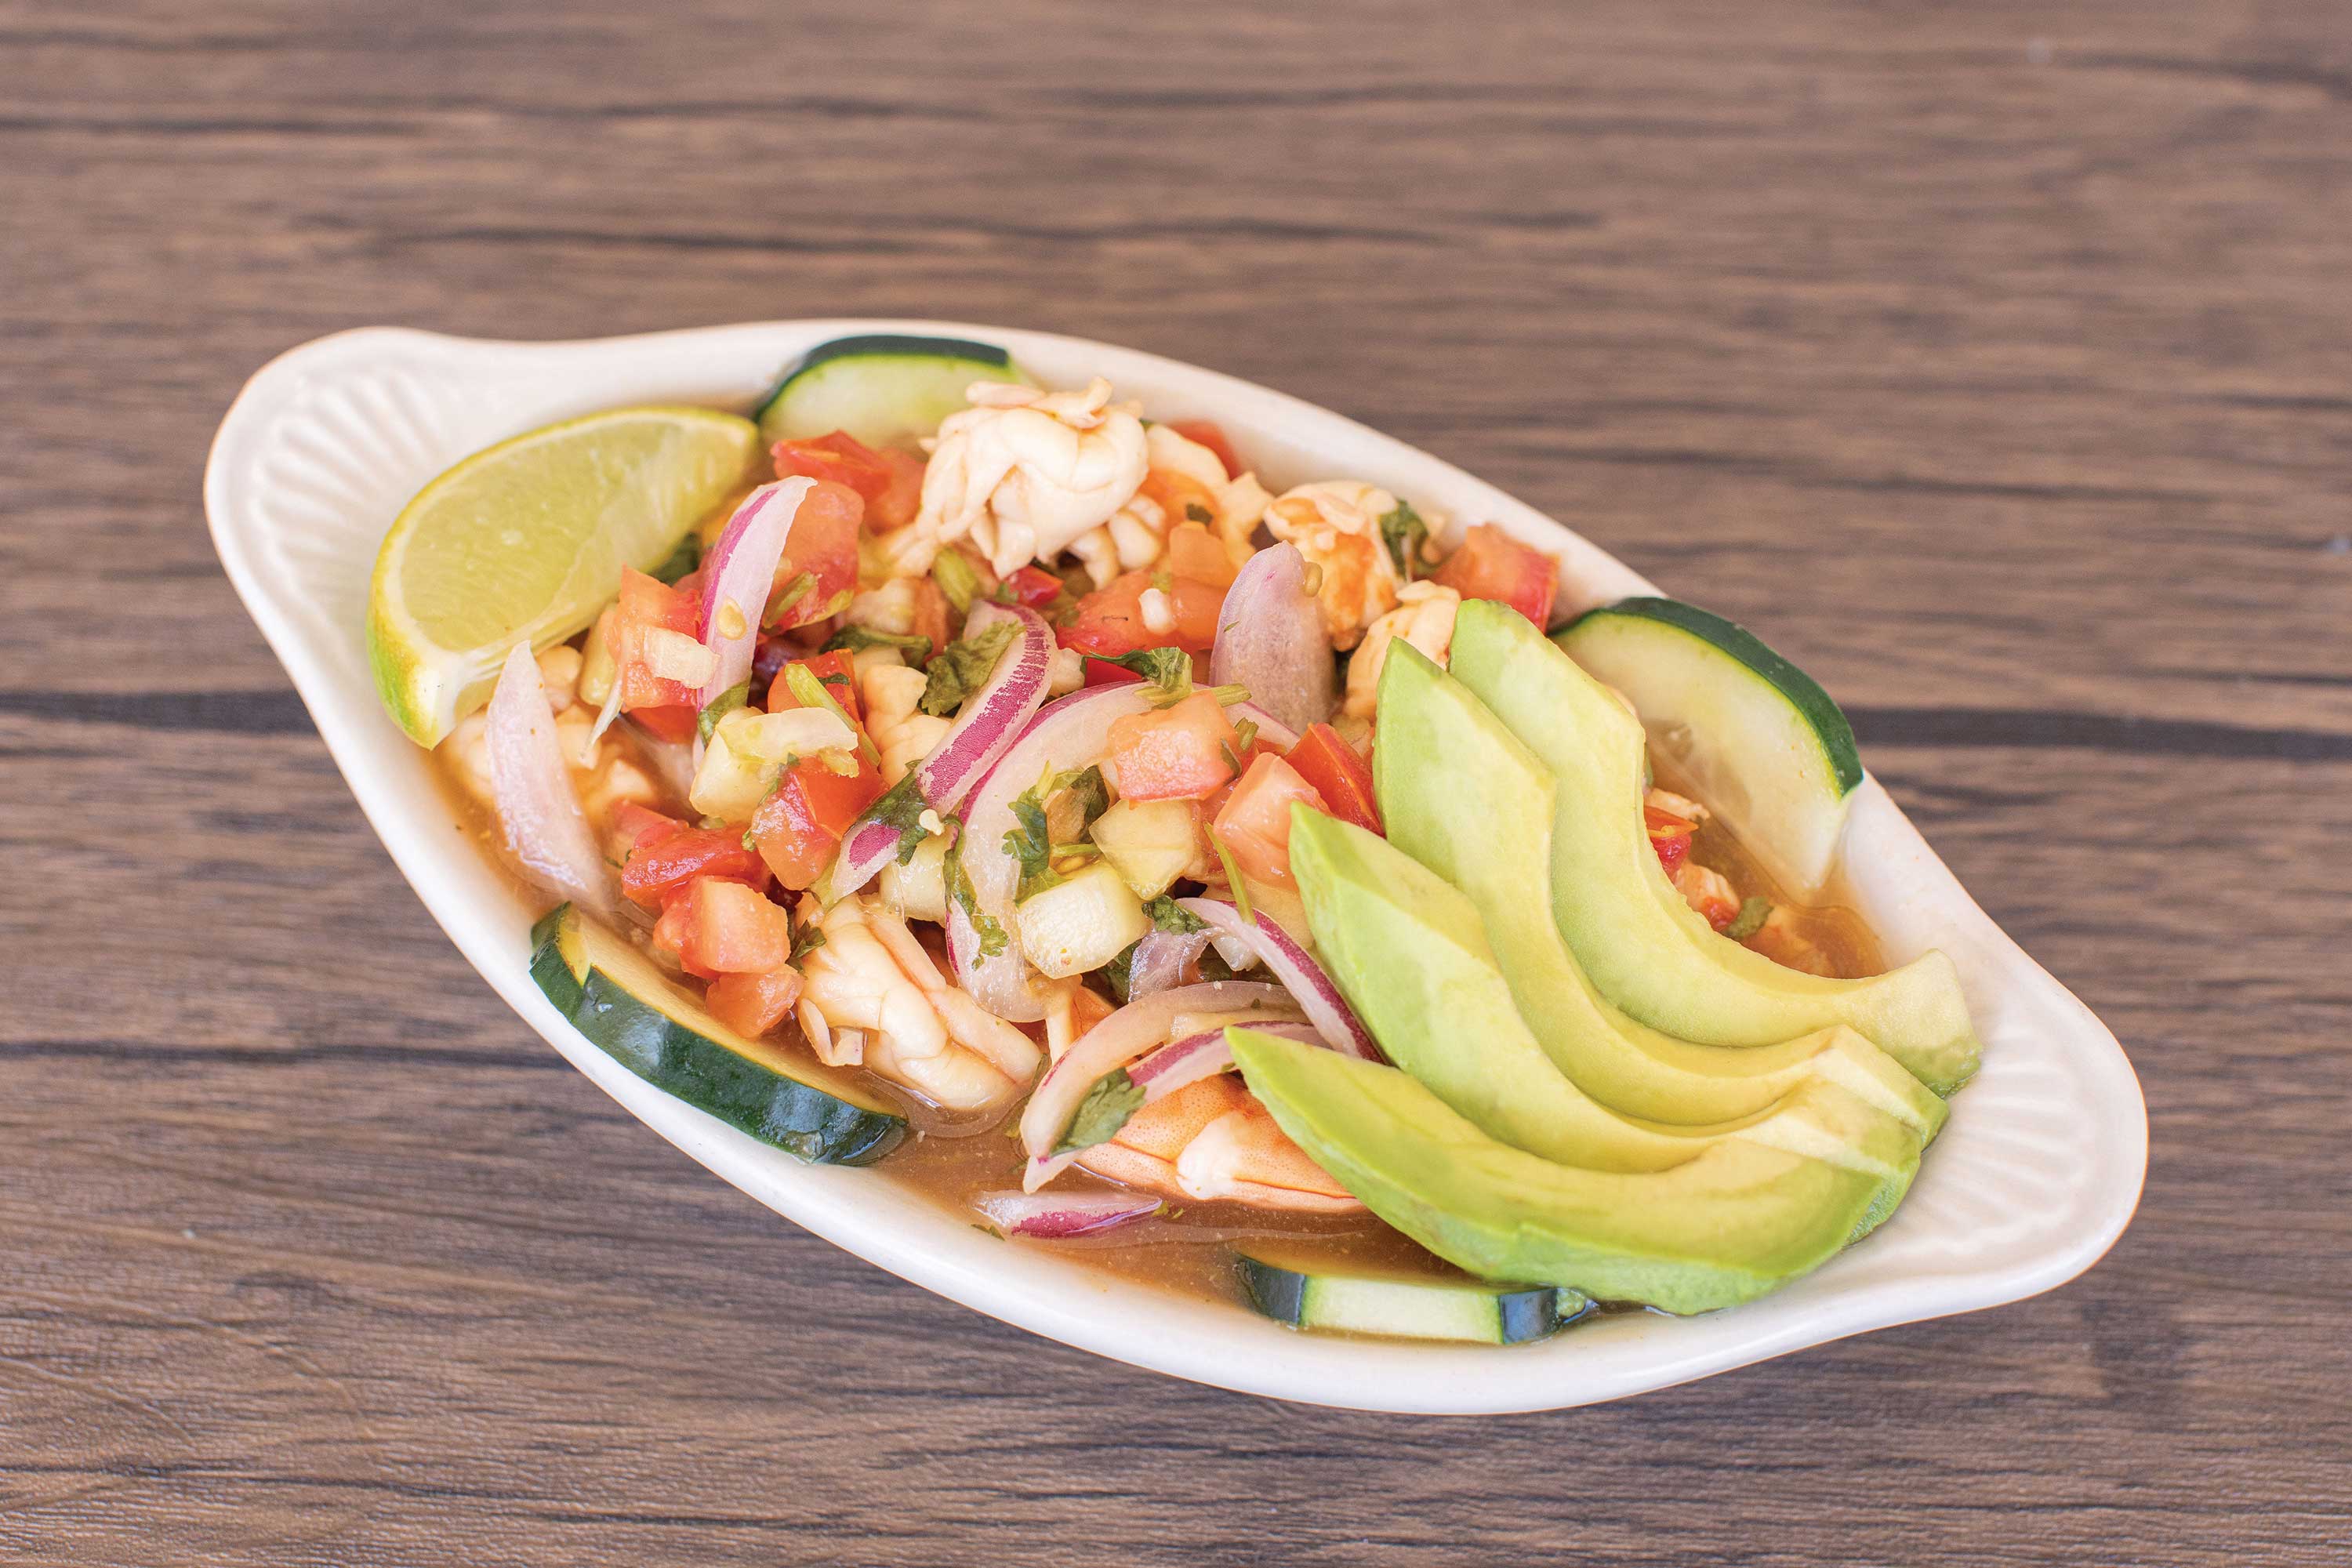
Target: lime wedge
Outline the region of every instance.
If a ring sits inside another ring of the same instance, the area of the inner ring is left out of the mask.
[[[589,416],[521,435],[469,457],[426,485],[400,513],[383,543],[372,582],[366,634],[371,665],[386,710],[413,740],[431,747],[487,699],[506,654],[520,640],[541,648],[582,630],[616,594],[623,566],[649,570],[668,557],[694,523],[741,486],[758,442],[756,426],[742,417],[691,407],[643,407]]]

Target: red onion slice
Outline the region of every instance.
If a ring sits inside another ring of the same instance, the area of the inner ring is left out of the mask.
[[[1234,905],[1198,897],[1178,900],[1179,906],[1208,923],[1214,931],[1246,943],[1297,1000],[1328,1046],[1347,1055],[1383,1064],[1387,1060],[1326,972],[1280,925],[1257,911],[1245,921]]]
[[[1013,745],[1045,698],[1055,644],[1050,626],[1032,609],[982,601],[975,605],[963,630],[967,638],[1002,619],[1013,619],[1021,629],[980,689],[965,701],[954,724],[904,783],[928,805],[944,814],[956,810],[992,767]],[[825,883],[826,902],[860,889],[900,852],[905,830],[872,813],[851,828]]]
[[[1026,1158],[1024,1188],[1034,1192],[1076,1159],[1076,1152],[1054,1153],[1089,1090],[1103,1076],[1137,1059],[1166,1040],[1174,1019],[1186,1013],[1261,1013],[1270,1019],[1289,1016],[1289,999],[1279,986],[1263,983],[1225,981],[1176,987],[1129,1004],[1099,1021],[1050,1067],[1025,1105],[1018,1127]]]
[[[703,563],[702,643],[715,654],[714,669],[698,694],[703,707],[750,678],[757,637],[793,522],[814,481],[796,477],[759,486],[739,505]],[[730,631],[721,608],[730,602],[737,607],[739,626]]]
[[[1128,996],[1131,1002],[1155,994],[1175,984],[1186,967],[1195,962],[1210,943],[1207,931],[1183,933],[1156,931],[1139,940],[1130,959],[1128,973]]]
[[[1129,1194],[1032,1194],[1027,1193],[1000,1192],[982,1194],[972,1200],[972,1207],[1004,1235],[1049,1239],[1065,1239],[1097,1233],[1135,1222],[1157,1213],[1162,1205],[1159,1198]]]
[[[1316,596],[1306,589],[1306,561],[1293,545],[1279,542],[1253,555],[1243,566],[1226,594],[1211,657],[1211,680],[1217,685],[1239,683],[1249,690],[1253,701],[1294,732],[1330,717],[1337,700],[1336,661]]]
[[[609,921],[615,902],[614,879],[578,801],[538,667],[528,644],[518,644],[509,654],[487,709],[487,729],[495,808],[510,855],[531,882]]]
[[[986,1009],[1013,1023],[1034,1022],[1045,1016],[1045,1002],[1032,988],[1013,912],[1019,866],[1001,850],[1005,834],[1015,827],[1011,803],[1049,769],[1058,772],[1096,763],[1106,752],[1110,724],[1120,717],[1151,710],[1151,688],[1138,684],[1094,688],[1069,694],[1042,708],[978,784],[966,805],[961,862],[980,910],[1004,931],[1004,944],[994,956],[984,955],[971,917],[951,900],[947,928],[957,979]]]
[[[1160,1047],[1129,1068],[1130,1080],[1146,1090],[1141,1104],[1147,1106],[1197,1081],[1234,1068],[1234,1059],[1223,1031],[1220,1029],[1195,1034]],[[1266,1033],[1320,1046],[1325,1043],[1312,1025],[1273,1021],[1253,1026]]]

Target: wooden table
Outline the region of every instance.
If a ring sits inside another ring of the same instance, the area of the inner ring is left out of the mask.
[[[0,1561],[69,1564],[918,1563],[2342,1563],[2352,1560],[2352,28],[2340,4],[1954,7],[1593,5],[851,6],[63,4],[0,5],[0,829],[9,848],[0,1050]],[[244,375],[295,342],[371,321],[535,338],[835,312],[937,315],[1066,330],[1207,363],[1348,411],[1497,480],[1688,595],[1759,625],[1851,705],[1869,759],[1989,910],[2116,1028],[2144,1076],[2155,1150],[2138,1223],[2092,1275],[2041,1300],[1856,1340],[1630,1404],[1472,1425],[1295,1408],[1174,1383],[1047,1344],[942,1302],[794,1232],[627,1119],[519,1025],[445,942],[380,850],[214,560],[197,500],[206,438]]]

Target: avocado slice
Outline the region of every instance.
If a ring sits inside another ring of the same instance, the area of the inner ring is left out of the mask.
[[[1491,1139],[1402,1070],[1236,1026],[1227,1037],[1247,1085],[1289,1138],[1380,1217],[1455,1265],[1486,1279],[1559,1285],[1604,1300],[1642,1302],[1675,1314],[1715,1310],[1759,1297],[1828,1260],[1872,1217],[1881,1184],[1868,1173],[1742,1139],[1727,1139],[1672,1171],[1640,1173],[1599,1173],[1553,1163]]]
[[[1399,644],[1382,666],[1379,700],[1381,740],[1373,759],[1377,798],[1390,843],[1456,888],[1476,911],[1520,1015],[1555,1066],[1597,1100],[1622,1112],[1671,1123],[1709,1123],[1759,1112],[1811,1078],[1835,1082],[1934,1137],[1948,1114],[1943,1101],[1874,1045],[1842,1025],[1766,1046],[1699,1045],[1672,1037],[1633,1019],[1599,994],[1552,921],[1528,914],[1549,905],[1549,858],[1556,791],[1551,775],[1468,690],[1410,645]]]
[[[1843,1023],[1872,1040],[1937,1093],[1949,1093],[1975,1072],[1980,1051],[1953,963],[1935,951],[1885,974],[1857,980],[1830,979],[1789,970],[1717,933],[1675,891],[1646,840],[1640,808],[1646,772],[1643,731],[1633,713],[1516,612],[1488,601],[1463,605],[1453,637],[1450,669],[1552,773],[1556,787],[1550,866],[1552,914],[1566,942],[1601,994],[1644,1024],[1686,1040],[1728,1046],[1759,1047]]]
[[[1290,856],[1319,953],[1333,977],[1392,1061],[1459,1114],[1501,1142],[1559,1164],[1602,1172],[1658,1172],[1684,1164],[1727,1139],[1760,1142],[1864,1172],[1882,1183],[1870,1222],[1892,1211],[1916,1173],[1922,1132],[1826,1079],[1809,1078],[1757,1114],[1705,1126],[1673,1126],[1625,1117],[1595,1102],[1556,1067],[1531,1035],[1493,957],[1476,912],[1465,896],[1375,834],[1303,806],[1294,807]]]

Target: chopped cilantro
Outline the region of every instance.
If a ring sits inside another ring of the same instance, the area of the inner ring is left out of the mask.
[[[1020,631],[1017,620],[998,620],[974,636],[947,645],[929,665],[929,681],[917,707],[923,714],[944,717],[953,714],[974,692],[983,686]]]
[[[917,776],[912,771],[874,802],[859,818],[856,826],[871,821],[890,826],[900,834],[896,860],[900,865],[908,864],[929,834],[919,819],[931,807],[917,789]]]
[[[1396,507],[1378,519],[1378,525],[1398,573],[1407,582],[1413,581],[1422,548],[1428,536],[1428,526],[1409,502],[1400,500]]]
[[[1055,845],[1050,833],[1049,809],[1058,795],[1075,793],[1081,815],[1080,832],[1108,808],[1108,790],[1098,764],[1050,775],[1013,799],[1010,806],[1017,826],[1003,836],[1004,852],[1021,865],[1016,903],[1061,881],[1052,866],[1055,858],[1081,850],[1097,854],[1092,846]]]
[[[1130,999],[1130,970],[1136,949],[1140,943],[1139,938],[1137,942],[1130,943],[1101,969],[1100,973],[1115,1001],[1124,1006]]]
[[[751,682],[747,679],[725,689],[701,709],[698,721],[698,731],[700,739],[707,742],[719,721],[730,713],[744,707],[748,700]]]
[[[1760,931],[1773,911],[1773,905],[1768,900],[1759,897],[1751,897],[1743,901],[1737,914],[1723,933],[1733,940],[1744,942]]]
[[[941,550],[932,562],[931,577],[958,616],[967,614],[972,602],[981,594],[981,581],[977,568],[961,551],[950,548]]]
[[[826,944],[826,935],[823,928],[813,921],[803,927],[793,942],[790,956],[791,962],[797,963],[807,953]]]
[[[681,539],[669,556],[653,569],[650,574],[667,585],[673,585],[698,568],[703,554],[703,547],[698,538],[690,533]]]
[[[1205,921],[1181,907],[1172,897],[1163,893],[1150,900],[1144,907],[1158,931],[1177,934],[1189,934],[1208,930]]]
[[[1140,648],[1118,657],[1086,655],[1090,659],[1117,666],[1135,673],[1157,689],[1153,699],[1156,706],[1168,707],[1190,695],[1192,688],[1192,657],[1173,646]]]
[[[918,667],[927,663],[930,657],[931,642],[929,637],[915,634],[893,634],[849,624],[822,644],[821,652],[845,650],[855,653],[877,647],[897,648],[907,654],[909,663]]]
[[[1087,1090],[1052,1153],[1056,1155],[1077,1152],[1107,1142],[1118,1132],[1142,1104],[1146,1090],[1134,1083],[1125,1068],[1115,1068],[1097,1080]]]

